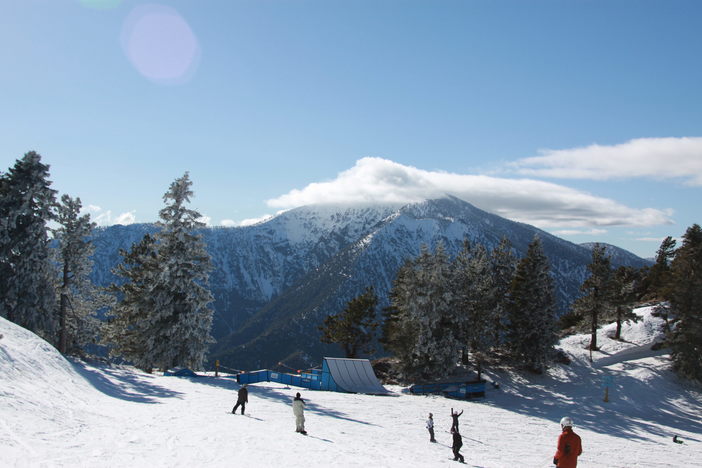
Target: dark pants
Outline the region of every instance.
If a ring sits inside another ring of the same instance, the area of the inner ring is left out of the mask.
[[[461,446],[456,446],[458,447],[453,447],[454,460],[457,460],[461,462],[464,462],[464,458],[462,454],[459,453]]]
[[[430,436],[430,442],[436,442],[434,433],[434,429],[432,428],[427,428],[429,432]]]
[[[243,416],[245,409],[245,402],[241,401],[237,401],[237,402],[232,411],[232,413],[236,413],[237,408],[241,405],[241,413]]]

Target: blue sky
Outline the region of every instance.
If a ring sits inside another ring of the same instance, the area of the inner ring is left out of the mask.
[[[306,203],[411,200],[451,193],[490,211],[537,226],[575,242],[608,242],[651,257],[665,235],[680,236],[690,224],[701,222],[698,205],[702,199],[702,2],[667,0],[436,1],[388,0],[225,0],[149,2],[130,0],[0,0],[0,169],[5,170],[27,151],[36,150],[50,166],[55,189],[79,198],[100,224],[155,221],[169,183],[189,170],[195,193],[192,205],[216,225],[236,225]]]

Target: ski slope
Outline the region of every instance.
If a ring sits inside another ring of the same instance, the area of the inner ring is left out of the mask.
[[[364,467],[426,467],[461,466],[452,460],[450,445],[450,409],[465,410],[460,419],[466,463],[472,467],[549,467],[552,461],[561,416],[568,415],[575,420],[575,430],[582,438],[584,451],[577,466],[615,468],[700,466],[702,455],[702,393],[678,380],[670,371],[667,355],[650,351],[650,345],[661,337],[661,322],[646,308],[637,310],[644,320],[624,327],[623,342],[608,339],[614,325],[600,329],[601,352],[594,353],[592,365],[589,360],[588,335],[568,336],[560,345],[574,360],[569,366],[558,366],[542,377],[490,370],[486,376],[500,383],[499,389],[488,387],[487,398],[477,401],[457,401],[434,396],[411,396],[400,387],[389,387],[397,396],[373,396],[310,391],[268,382],[249,386],[249,402],[246,416],[230,414],[239,386],[229,377],[180,378],[146,374],[129,367],[110,367],[66,360],[56,350],[33,334],[0,317],[0,447],[0,466],[5,467]],[[306,419],[307,437],[296,433],[290,400],[298,390],[307,401]],[[424,422],[429,411],[434,413],[438,444],[430,444]],[[610,382],[609,402],[603,402],[603,382]],[[678,435],[685,443],[673,444],[673,435]]]

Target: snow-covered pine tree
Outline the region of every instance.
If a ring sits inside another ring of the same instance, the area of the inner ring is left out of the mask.
[[[573,305],[573,309],[577,312],[582,314],[585,319],[589,321],[590,327],[591,338],[589,349],[594,350],[598,349],[597,344],[597,331],[599,324],[599,320],[611,305],[612,285],[612,273],[610,257],[605,254],[605,246],[596,243],[592,250],[592,259],[587,268],[591,275],[581,284],[581,289],[585,294],[576,300]]]
[[[390,296],[393,310],[391,340],[389,347],[400,361],[400,368],[404,377],[410,379],[432,379],[444,377],[456,366],[458,354],[458,343],[456,336],[455,316],[451,307],[453,301],[450,282],[450,265],[443,245],[439,243],[433,255],[425,245],[417,258],[408,263],[401,269]]]
[[[67,195],[63,195],[57,209],[57,222],[59,227],[52,230],[57,244],[53,252],[60,271],[58,288],[59,316],[58,350],[63,353],[77,353],[84,349],[87,344],[95,342],[99,333],[99,321],[96,315],[98,310],[111,304],[109,296],[91,282],[89,276],[93,267],[92,256],[95,248],[89,238],[95,225],[90,219],[90,214],[80,215],[82,205],[79,198],[74,199]]]
[[[454,317],[455,335],[459,345],[463,364],[467,364],[469,359],[470,343],[473,334],[471,294],[474,279],[470,275],[470,264],[472,257],[472,247],[467,237],[464,241],[461,249],[451,263],[450,278],[450,285],[454,292],[453,299],[451,306],[454,313]]]
[[[156,239],[148,233],[138,243],[134,243],[129,251],[119,250],[123,260],[112,272],[122,280],[118,283],[111,285],[109,289],[116,297],[116,303],[108,314],[107,319],[101,330],[103,344],[109,347],[111,357],[121,357],[147,372],[151,372],[155,364],[153,347],[158,338],[152,328],[151,316],[155,308],[154,292],[159,288],[158,277],[160,270],[157,258]]]
[[[495,301],[494,308],[493,341],[496,347],[501,347],[504,342],[504,332],[507,321],[507,303],[509,299],[509,293],[511,284],[516,270],[517,260],[510,241],[505,236],[496,248],[492,251],[491,255],[492,275],[494,287]]]
[[[682,245],[675,253],[671,266],[670,284],[667,289],[667,298],[676,317],[677,321],[670,335],[671,353],[674,370],[684,377],[702,382],[702,229],[699,225],[695,224],[684,233]]]
[[[200,213],[186,206],[193,194],[188,172],[184,176],[175,180],[163,197],[166,207],[159,212],[161,231],[157,233],[159,274],[158,283],[153,295],[155,308],[149,318],[151,335],[155,340],[152,348],[154,363],[164,370],[176,366],[185,366],[197,369],[202,367],[208,346],[214,341],[210,334],[213,312],[208,306],[213,300],[208,284],[211,260],[200,235],[194,229],[204,227]]]
[[[42,163],[40,154],[31,151],[15,162],[14,166],[0,176],[0,315],[36,333],[51,342],[55,342],[57,324],[55,306],[53,266],[51,262],[47,223],[54,218],[55,197],[56,191],[50,188],[49,166]]]
[[[381,329],[381,336],[379,340],[385,350],[393,354],[398,360],[400,375],[408,378],[417,374],[412,365],[412,355],[419,331],[418,323],[411,321],[408,315],[409,304],[412,300],[412,296],[414,276],[414,259],[408,259],[398,270],[393,286],[389,293],[389,306],[382,311],[384,319]]]
[[[518,363],[535,372],[542,372],[547,365],[557,339],[556,330],[556,314],[554,286],[550,273],[549,261],[545,255],[539,237],[535,236],[528,248],[526,256],[519,261],[510,290],[507,308],[509,321],[507,337],[509,350]]]
[[[440,242],[432,255],[427,251],[423,252],[417,260],[415,267],[417,275],[416,280],[415,298],[409,309],[410,316],[419,323],[419,332],[414,351],[415,361],[419,366],[421,376],[428,379],[445,377],[457,365],[459,345],[455,323],[455,312],[452,308],[453,300],[453,293],[450,282],[450,263],[444,246]]]
[[[470,249],[466,241],[463,248],[452,264],[452,289],[454,293],[451,309],[456,315],[456,328],[460,341],[470,349],[472,357],[476,362],[479,374],[486,355],[494,344],[495,307],[496,301],[495,291],[489,255],[482,244]]]

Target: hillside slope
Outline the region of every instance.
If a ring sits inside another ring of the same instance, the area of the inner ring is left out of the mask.
[[[650,352],[650,344],[659,338],[660,323],[644,308],[642,322],[625,326],[623,343],[608,339],[609,327],[600,330],[603,352],[594,354],[595,366],[590,366],[585,336],[567,337],[560,345],[574,360],[570,366],[558,366],[542,377],[491,370],[487,374],[501,384],[499,389],[489,388],[485,400],[463,401],[407,395],[401,387],[392,387],[397,397],[384,397],[309,391],[270,383],[251,385],[247,416],[229,414],[239,385],[229,378],[200,377],[191,379],[150,375],[128,368],[99,366],[65,360],[54,349],[30,333],[0,318],[0,401],[0,462],[8,467],[172,467],[176,466],[227,467],[235,466],[290,467],[356,467],[457,466],[450,458],[450,408],[465,411],[460,420],[467,466],[488,468],[549,467],[562,415],[571,415],[585,447],[578,466],[615,468],[696,466],[702,457],[702,394],[678,381],[670,372],[667,357]],[[297,390],[307,399],[306,421],[307,437],[295,433],[290,401]],[[438,444],[430,444],[423,424],[428,412],[434,412]],[[603,402],[601,380],[605,373],[614,377],[609,403]],[[672,435],[679,435],[685,444],[673,444]]]

